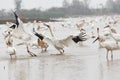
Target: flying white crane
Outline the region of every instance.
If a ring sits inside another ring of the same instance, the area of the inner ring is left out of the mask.
[[[31,40],[31,35],[26,32],[25,31],[24,29],[22,20],[18,17],[16,13],[14,11],[15,21],[16,21],[15,24],[14,24],[8,28],[11,29],[12,33],[12,36],[18,39],[20,39],[27,42]],[[28,46],[30,45],[26,44],[27,51],[31,56],[35,56],[37,55],[33,53],[29,50]]]
[[[37,33],[33,27],[33,33],[40,39],[46,42],[47,43],[52,44],[62,55],[64,52],[64,47],[69,45],[69,42],[71,42],[73,37],[72,35],[67,37],[67,38],[60,40],[53,40],[49,38],[44,36],[45,35],[39,34]]]
[[[67,47],[72,44],[78,43],[78,42],[86,40],[83,35],[79,35],[75,36],[71,35],[65,38],[60,40],[53,38],[51,39],[41,34],[38,34],[33,27],[33,33],[40,39],[44,41],[49,44],[52,44],[60,53],[61,54],[65,53],[64,52],[64,47]],[[50,28],[49,26],[48,28]],[[51,32],[52,34],[52,31]]]

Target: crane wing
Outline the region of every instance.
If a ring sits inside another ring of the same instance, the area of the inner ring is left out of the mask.
[[[30,40],[31,38],[30,34],[26,33],[24,29],[24,26],[22,20],[18,17],[16,13],[14,12],[15,17],[16,21],[16,24],[14,24],[9,28],[12,28],[12,35],[16,38],[24,40]],[[17,27],[16,28],[16,26],[17,26]]]

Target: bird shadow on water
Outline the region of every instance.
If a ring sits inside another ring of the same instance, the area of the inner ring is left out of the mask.
[[[108,59],[107,61],[107,65],[108,67],[118,65],[120,65],[120,59],[115,60],[113,59]]]
[[[53,59],[57,59],[58,57],[58,61],[60,58],[60,60],[64,59],[68,59],[72,57],[74,57],[74,55],[70,55],[70,53],[62,53],[64,54],[56,53],[50,53],[44,52],[42,53],[38,53],[36,57],[32,57],[28,55],[17,55],[17,57],[16,58],[12,58],[12,59],[8,56],[1,57],[0,60],[1,61],[11,61],[9,62],[13,63],[20,60],[29,60],[36,59],[40,59],[43,58],[41,59],[46,58],[44,59],[48,58]]]
[[[107,65],[108,67],[111,66],[112,62],[113,64],[113,59],[106,59],[107,61]]]
[[[18,60],[22,60],[33,59],[34,57],[29,56],[25,56],[21,55],[23,56],[17,56],[16,58],[12,58],[12,59],[8,57],[2,57],[0,60],[3,61],[9,60],[10,62],[14,62]]]
[[[10,59],[9,62],[14,64],[17,60],[16,58],[14,59]]]
[[[49,57],[54,58],[56,58],[58,60],[63,60],[70,59],[74,56],[70,55],[66,55],[68,54],[66,53],[62,54],[50,54]]]

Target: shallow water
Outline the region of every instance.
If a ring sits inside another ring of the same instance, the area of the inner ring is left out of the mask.
[[[120,75],[120,56],[119,51],[114,51],[114,57],[113,61],[111,60],[107,61],[105,55],[106,57],[106,50],[104,49],[100,49],[98,48],[98,44],[97,42],[93,44],[92,43],[92,42],[94,39],[87,40],[89,41],[84,42],[84,46],[80,47],[82,46],[75,45],[70,47],[65,48],[65,52],[64,55],[55,55],[59,53],[59,52],[50,46],[50,47],[46,53],[41,53],[40,51],[42,50],[38,49],[31,49],[39,56],[35,57],[30,57],[30,56],[26,51],[26,50],[25,46],[20,46],[15,48],[17,48],[17,58],[12,60],[11,61],[10,57],[6,51],[7,50],[6,46],[4,42],[4,38],[0,34],[1,39],[0,40],[1,43],[0,48],[0,71],[1,79],[4,80],[119,80],[120,78],[119,73]],[[61,31],[65,32],[62,30],[67,30],[67,28],[61,28],[55,35],[60,38],[66,37],[66,35],[75,34],[79,30],[73,29],[72,29],[71,33],[69,28],[68,30],[69,31],[64,33],[60,33]],[[1,34],[3,33],[1,32],[0,32]]]
[[[115,56],[120,56],[117,51],[115,52],[113,61],[107,61],[105,58],[105,50],[96,50],[99,52],[95,52],[94,49],[92,49],[85,51],[85,50],[89,48],[83,47],[85,48],[80,48],[79,53],[76,51],[72,51],[72,53],[71,54],[68,49],[68,52],[70,53],[66,53],[63,55],[54,55],[56,54],[51,55],[47,53],[42,53],[38,54],[37,53],[38,57],[31,57],[28,55],[18,56],[17,59],[10,60],[8,56],[3,57],[0,61],[0,72],[2,80],[114,80],[119,80],[120,76],[119,77],[120,69],[120,58]],[[79,49],[78,47],[77,49]]]

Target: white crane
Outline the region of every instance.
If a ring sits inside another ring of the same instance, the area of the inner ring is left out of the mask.
[[[15,20],[16,20],[15,24],[14,24],[8,28],[11,29],[12,33],[12,36],[18,39],[20,39],[27,42],[31,40],[31,35],[26,32],[25,31],[23,27],[23,23],[20,18],[19,18],[15,12],[14,11]],[[37,55],[31,52],[28,47],[30,45],[26,44],[27,52],[32,56],[37,56]]]
[[[12,30],[12,35],[16,38],[27,41],[31,39],[31,35],[27,33],[24,29],[24,26],[22,20],[18,17],[16,13],[14,12],[16,22],[14,22],[16,23],[11,26],[8,28]]]
[[[110,50],[111,52],[111,59],[113,59],[113,50],[119,50],[120,48],[120,43],[119,45],[115,43],[117,42],[108,40],[102,41],[100,41],[100,37],[96,37],[98,38],[94,41],[93,42],[93,43],[98,40],[99,41],[101,46],[103,47],[101,48],[105,48],[107,51],[106,58],[108,61],[108,57]]]
[[[40,39],[44,41],[49,44],[52,44],[60,53],[61,54],[65,53],[64,52],[64,47],[67,47],[73,43],[73,44],[77,43],[81,41],[85,41],[86,40],[85,35],[86,34],[80,34],[76,36],[71,35],[63,39],[59,40],[54,38],[54,37],[51,39],[41,34],[38,34],[33,27],[33,33]],[[52,31],[51,29],[50,31],[52,36],[53,36]],[[47,27],[50,28],[50,26]]]
[[[100,42],[106,41],[104,40],[109,39],[111,38],[107,35],[104,35],[107,33],[102,32],[101,34],[98,27],[97,29],[97,33],[98,37],[96,38],[100,38],[97,40],[99,40],[99,48],[100,48],[104,47],[100,44]]]
[[[64,52],[64,47],[69,45],[69,42],[71,42],[73,37],[72,35],[71,35],[64,39],[60,40],[54,40],[44,36],[42,34],[38,34],[33,27],[33,32],[37,37],[43,41],[45,41],[47,43],[52,44],[62,55]]]
[[[112,27],[108,25],[108,27],[106,28],[108,28],[110,32],[109,32],[111,36],[116,42],[118,44],[119,41],[120,43],[120,34],[118,33],[117,32],[115,29],[111,28]]]
[[[116,44],[116,42],[115,41],[110,39],[111,38],[107,39],[106,36],[102,35],[102,38],[101,35],[97,35],[99,36],[93,41],[93,43],[98,40],[100,45],[101,45],[101,47],[106,49],[107,51],[106,58],[108,61],[108,56],[110,51],[111,53],[111,59],[113,59],[113,50],[119,50],[120,48],[120,44]],[[98,31],[99,33],[99,29],[98,27]]]

